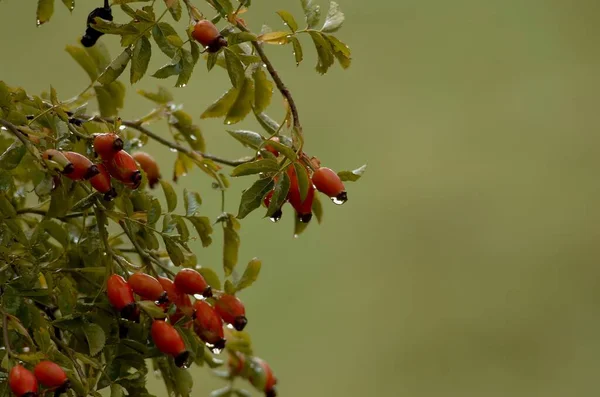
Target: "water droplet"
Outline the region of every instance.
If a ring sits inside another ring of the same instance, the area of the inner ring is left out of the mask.
[[[192,135],[190,135],[189,138],[194,141],[198,141],[197,140],[196,136]]]
[[[272,215],[269,219],[273,222],[275,223],[279,221],[282,217],[283,214],[282,213],[281,209],[272,214]]]
[[[7,131],[7,128],[2,126],[1,128],[0,126],[0,130]]]
[[[170,148],[170,151],[175,153],[178,151],[176,149],[172,148]]]
[[[126,129],[127,127],[125,125],[121,125],[120,127],[119,125],[119,130],[122,131]]]
[[[30,348],[28,347],[23,347],[22,350],[23,353],[26,353],[30,352]]]
[[[189,361],[187,361],[183,363],[180,368],[185,369],[186,369],[190,368],[191,364]]]
[[[227,120],[226,123],[227,125],[231,125],[233,123],[229,120]]]
[[[331,197],[332,202],[337,205],[342,205],[347,202],[348,199],[347,194],[345,191],[334,197]]]
[[[160,370],[154,370],[153,373],[155,377],[159,379],[161,378],[161,374]]]
[[[179,87],[183,88],[187,86],[187,84],[183,83],[185,84],[181,84]]]
[[[36,21],[36,26],[40,26],[43,22],[38,19]]]
[[[296,239],[300,238],[299,237],[299,234],[294,234],[293,238]]]
[[[233,331],[234,328],[232,324],[228,324],[225,326],[229,329],[232,329]]]
[[[195,294],[193,295],[196,300],[203,300],[205,299],[203,295],[199,294]]]
[[[265,67],[266,69],[267,65],[263,63],[263,67]]]
[[[214,347],[209,349],[211,350],[211,352],[215,354],[220,354],[222,351],[222,349]]]

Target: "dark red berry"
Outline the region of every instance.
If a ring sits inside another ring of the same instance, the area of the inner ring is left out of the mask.
[[[128,283],[119,275],[114,274],[109,277],[107,284],[107,293],[109,301],[113,307],[119,311],[124,318],[132,319],[136,317],[136,309],[133,291]]]
[[[96,165],[92,163],[90,159],[80,154],[75,152],[63,152],[64,155],[69,161],[73,166],[73,171],[64,175],[69,178],[76,181],[81,180],[86,180],[98,175],[100,171],[98,169]]]
[[[57,364],[51,361],[42,361],[36,365],[34,369],[34,374],[38,381],[44,386],[51,389],[64,388],[68,382],[67,376],[64,370]]]
[[[63,153],[57,150],[53,149],[46,149],[42,155],[43,159],[50,161],[58,165],[60,172],[66,175],[72,173],[74,170],[74,166],[67,158]]]
[[[191,36],[203,46],[206,47],[209,52],[217,52],[223,47],[227,46],[227,42],[221,35],[219,31],[215,25],[209,20],[201,20],[194,25],[194,29]]]
[[[154,321],[151,328],[151,332],[152,338],[157,348],[162,352],[175,358],[176,365],[180,367],[184,365],[187,360],[189,355],[182,337],[172,325],[164,321]]]
[[[313,173],[312,181],[317,190],[341,203],[347,201],[347,194],[345,190],[345,187],[339,176],[332,170],[322,166]]]
[[[212,297],[212,290],[201,274],[195,270],[187,268],[188,269],[183,269],[175,276],[174,282],[178,290],[184,293],[193,295],[196,294],[200,294],[206,297]]]
[[[137,189],[141,183],[142,177],[136,162],[130,154],[122,150],[114,154],[114,156],[109,160],[104,160],[104,164],[111,176],[118,180],[127,186],[132,189]]]
[[[290,203],[294,208],[300,221],[307,224],[312,218],[312,206],[314,199],[314,194],[315,190],[313,185],[309,182],[307,195],[304,200],[302,200],[297,176],[294,166],[288,166],[287,172],[290,179],[290,188],[288,194],[288,199]]]
[[[243,304],[235,295],[223,294],[215,301],[215,309],[225,323],[233,325],[236,330],[241,331],[243,330],[247,323],[247,319],[245,316],[245,308]]]
[[[147,175],[148,181],[150,188],[154,188],[154,187],[159,181],[161,177],[159,168],[154,158],[147,153],[143,152],[135,152],[132,156],[138,163]]]
[[[225,343],[222,321],[214,308],[205,301],[201,300],[197,300],[194,304],[195,314],[195,330],[198,335],[203,341],[212,345],[216,348],[221,349],[224,347]]]
[[[145,300],[162,301],[167,299],[167,294],[164,288],[156,278],[144,273],[136,273],[129,277],[128,282],[134,293],[138,295]]]
[[[189,296],[178,289],[172,280],[164,277],[159,277],[158,280],[161,285],[167,293],[167,297],[170,302],[176,305],[178,309],[184,314],[192,318],[193,313],[193,309],[191,300]]]
[[[38,381],[32,372],[20,365],[16,365],[11,370],[9,374],[9,386],[12,392],[18,397],[34,397],[38,395]]]
[[[116,193],[115,189],[111,186],[111,179],[109,174],[104,164],[100,163],[101,164],[96,164],[99,171],[99,174],[91,178],[90,182],[93,188],[99,192],[104,194],[104,198],[106,201],[110,201],[116,197]]]
[[[95,152],[104,160],[110,160],[115,154],[123,149],[124,144],[121,138],[117,135],[113,133],[104,133],[100,134],[95,134],[93,144]]]
[[[276,392],[275,387],[277,380],[267,362],[257,357],[253,357],[251,365],[251,372],[249,378],[250,383],[259,390],[264,391],[267,397],[272,397],[276,396]]]

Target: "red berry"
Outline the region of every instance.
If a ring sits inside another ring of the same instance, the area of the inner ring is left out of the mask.
[[[143,169],[147,176],[150,188],[154,188],[154,187],[158,182],[161,177],[158,165],[153,157],[147,153],[143,152],[135,152],[132,156],[138,163],[142,169]]]
[[[188,269],[182,269],[176,276],[174,280],[175,285],[181,292],[192,295],[196,294],[200,294],[206,297],[212,297],[212,290],[201,274],[195,270],[187,268]]]
[[[274,192],[274,190],[272,190],[264,197],[263,202],[264,206],[268,208],[270,206],[271,200],[273,196]]]
[[[312,206],[314,198],[314,187],[311,182],[309,185],[307,194],[303,202],[301,195],[297,175],[294,166],[288,166],[287,172],[290,179],[290,188],[288,194],[288,199],[290,203],[294,208],[300,221],[307,224],[312,218]]]
[[[143,300],[162,301],[167,298],[167,294],[164,288],[156,278],[144,273],[136,273],[129,277],[127,282],[130,286],[135,294],[139,295]]]
[[[142,177],[136,162],[130,154],[122,150],[114,154],[114,156],[109,160],[104,160],[104,164],[111,176],[123,183],[131,189],[137,189],[141,183]]]
[[[44,386],[53,389],[58,388],[62,388],[67,385],[68,380],[67,376],[64,370],[57,364],[51,361],[41,361],[35,366],[34,371],[35,376],[40,383]]]
[[[216,300],[215,309],[224,322],[233,325],[236,330],[241,331],[243,330],[247,323],[247,319],[245,316],[245,308],[243,304],[235,295],[223,294]]]
[[[339,176],[332,170],[325,167],[321,167],[314,172],[312,179],[313,183],[317,190],[341,203],[347,201],[347,196],[344,185]]]
[[[172,325],[162,321],[154,321],[151,328],[151,332],[152,338],[157,348],[162,352],[175,358],[176,365],[180,367],[184,365],[189,355],[182,337]]]
[[[124,144],[121,138],[117,135],[113,133],[101,133],[94,136],[93,146],[96,153],[104,160],[110,160],[115,154],[123,149]]]
[[[194,303],[195,315],[195,330],[198,335],[203,341],[212,345],[216,348],[221,349],[225,346],[225,342],[222,321],[215,309],[206,302],[202,300],[198,300]]]
[[[190,297],[186,294],[180,291],[177,288],[173,281],[164,277],[160,277],[157,279],[166,292],[169,301],[177,306],[178,309],[186,315],[190,317],[193,315],[193,311],[192,304]]]
[[[229,368],[231,375],[240,375],[244,372],[246,365],[246,359],[244,355],[238,352],[230,352],[228,363]]]
[[[227,46],[227,42],[221,35],[219,31],[215,25],[209,20],[201,20],[194,25],[194,29],[192,33],[192,37],[197,41],[202,44],[202,46],[206,47],[209,52],[217,52],[223,47]]]
[[[57,164],[60,168],[61,173],[66,174],[72,173],[74,170],[74,166],[67,158],[63,153],[57,150],[53,149],[48,149],[43,152],[42,156],[44,160],[52,161]]]
[[[24,367],[20,365],[15,365],[11,370],[9,374],[9,386],[12,392],[18,397],[32,397],[37,396],[38,388],[38,384],[37,380],[32,372],[28,370]]]
[[[263,148],[271,153],[276,157],[280,156],[279,155],[279,152],[272,146],[268,144],[266,144]],[[275,136],[273,136],[268,140],[279,143],[280,141],[279,137]]]
[[[73,166],[73,170],[65,174],[68,178],[76,181],[81,180],[86,180],[98,175],[100,171],[98,169],[96,165],[91,162],[88,158],[80,154],[75,152],[63,152],[64,156],[68,159]]]
[[[115,189],[111,185],[111,179],[109,174],[104,164],[100,163],[101,164],[96,164],[99,171],[99,174],[91,178],[90,182],[93,188],[99,192],[104,194],[104,200],[109,201],[116,197],[116,193]]]
[[[133,292],[130,285],[120,275],[112,274],[107,281],[107,293],[109,301],[113,307],[120,311],[123,317],[131,319],[135,317],[136,309]]]
[[[249,379],[250,383],[259,390],[264,391],[267,397],[276,397],[276,392],[275,387],[277,380],[274,375],[272,370],[268,364],[268,363],[261,359],[253,356],[251,366],[252,370],[250,374]]]

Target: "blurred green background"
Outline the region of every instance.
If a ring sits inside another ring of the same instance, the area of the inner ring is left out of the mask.
[[[305,39],[307,60],[296,69],[290,48],[273,46],[267,50],[297,100],[307,140],[306,149],[333,169],[352,169],[366,162],[370,166],[363,180],[348,186],[350,200],[344,207],[326,205],[326,223],[312,226],[300,239],[293,239],[291,210],[277,226],[254,214],[243,222],[241,263],[259,255],[265,261],[259,282],[243,294],[257,354],[269,361],[277,372],[280,396],[588,396],[597,395],[600,366],[600,184],[599,179],[600,3],[596,0],[416,0],[340,1],[347,18],[339,37],[353,48],[354,66],[344,72],[337,66],[323,78],[314,71],[314,50]],[[83,32],[86,13],[100,1],[79,1],[72,16],[58,1],[52,22],[35,28],[35,0],[6,0],[0,3],[1,79],[36,93],[53,85],[65,99],[87,86],[87,77],[63,50]],[[202,60],[187,88],[172,90],[198,122],[200,113],[229,86],[227,75],[220,69],[208,74]],[[255,31],[263,24],[283,28],[274,11],[285,8],[301,19],[299,0],[257,1],[246,18]],[[211,152],[233,157],[249,153],[227,136],[219,120],[200,122]],[[205,215],[218,215],[218,198],[206,177],[196,170],[179,184],[202,192]],[[152,107],[130,88],[123,117],[137,118]],[[197,383],[193,396],[202,396],[223,384],[205,371],[194,369]],[[220,269],[220,239],[219,235],[210,249],[196,248],[202,264]],[[160,158],[164,176],[171,173],[174,154],[153,146],[148,149]],[[250,180],[237,180],[227,202],[228,211],[236,212],[239,192]],[[137,87],[147,89],[175,83],[146,77]],[[168,60],[156,50],[151,72]],[[104,37],[115,55],[119,45],[116,37]],[[281,117],[281,101],[273,101],[273,116]],[[162,390],[158,380],[151,379],[152,391]],[[251,129],[257,126],[250,120],[239,127]]]

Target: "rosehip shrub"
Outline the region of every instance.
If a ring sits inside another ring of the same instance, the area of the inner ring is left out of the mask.
[[[276,222],[290,206],[297,237],[312,223],[322,222],[324,209],[319,192],[341,205],[349,198],[344,182],[359,180],[366,168],[336,172],[322,166],[320,160],[304,150],[310,135],[302,129],[299,106],[291,93],[303,87],[286,87],[268,54],[284,45],[299,66],[309,45],[316,48],[318,74],[326,74],[337,62],[344,70],[351,65],[351,49],[337,37],[345,16],[335,1],[324,18],[314,0],[301,0],[304,19],[273,6],[283,23],[275,28],[252,26],[241,18],[252,13],[252,1],[223,0],[106,1],[77,2],[77,7],[86,7],[86,21],[65,15],[61,22],[81,25],[81,37],[74,37],[65,49],[91,81],[73,98],[62,97],[49,83],[47,92],[28,93],[15,82],[0,81],[0,322],[3,342],[0,351],[0,395],[21,396],[153,396],[146,386],[147,377],[156,372],[163,380],[169,396],[209,395],[209,390],[192,390],[194,381],[186,368],[205,365],[227,381],[227,387],[212,392],[212,396],[248,395],[243,387],[252,387],[267,396],[275,396],[277,380],[269,363],[255,355],[250,334],[253,309],[244,303],[247,289],[257,281],[263,263],[255,257],[239,270],[240,222],[263,205],[263,214]],[[153,91],[136,90],[153,105],[146,114],[130,120],[121,118],[127,86],[121,77],[129,67],[129,84],[135,84],[148,74],[180,89],[191,83],[191,75],[210,73],[216,66],[225,69],[223,94],[199,115],[190,115],[164,86]],[[246,156],[233,160],[218,155],[218,148],[208,149],[197,118],[222,118],[227,133],[247,149]],[[220,192],[220,213],[208,213],[202,208],[203,193],[212,188]],[[36,23],[41,26],[53,18],[55,0],[38,0]],[[199,264],[202,248],[222,251],[222,266]],[[111,58],[104,41],[116,35],[122,49]],[[194,179],[195,191],[177,189],[176,182],[190,174]],[[230,195],[231,177],[245,188],[239,200]],[[234,126],[248,119],[255,119],[262,132]],[[148,73],[152,57],[162,59],[163,66]],[[151,141],[164,147],[151,155],[144,146]],[[173,175],[162,174],[159,165],[173,163]],[[268,113],[284,110],[285,119],[276,122]],[[222,246],[214,247],[213,236],[222,234]],[[71,11],[76,2],[62,1]],[[283,109],[272,109],[283,100]]]

